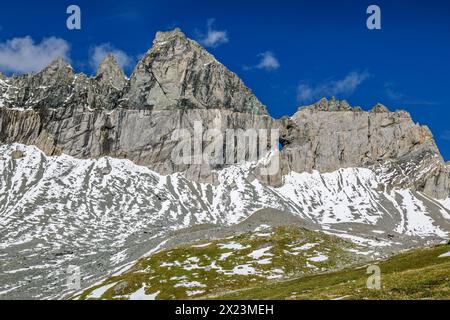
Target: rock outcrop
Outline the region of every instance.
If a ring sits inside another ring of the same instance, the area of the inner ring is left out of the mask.
[[[100,65],[98,69],[96,77],[91,82],[93,83],[89,86],[88,101],[88,105],[94,108],[105,109],[112,109],[116,108],[119,102],[122,97],[124,88],[127,86],[128,81],[123,71],[116,61],[113,55],[108,55]]]
[[[187,38],[178,28],[173,31],[158,33],[152,47],[137,65],[131,76],[128,80],[112,55],[108,56],[99,67],[95,77],[75,73],[67,63],[59,59],[39,73],[16,77],[0,77],[0,142],[35,145],[49,155],[66,154],[80,158],[97,158],[103,156],[126,158],[164,174],[182,172],[195,181],[216,183],[217,170],[224,168],[224,163],[173,163],[173,153],[179,142],[173,137],[174,131],[181,128],[193,136],[196,121],[202,123],[202,148],[206,148],[208,138],[206,130],[215,129],[226,135],[226,129],[233,129],[239,137],[246,129],[279,129],[281,149],[279,171],[269,174],[255,169],[254,176],[267,185],[281,186],[285,175],[291,172],[330,172],[341,168],[356,167],[375,167],[380,164],[392,163],[394,173],[412,163],[420,163],[423,170],[414,170],[406,185],[438,198],[448,198],[450,188],[449,169],[445,165],[429,129],[415,124],[406,111],[391,112],[379,103],[368,113],[357,107],[352,107],[345,101],[323,99],[315,104],[300,108],[295,115],[276,120],[268,115],[266,109],[237,76],[220,63],[197,43]],[[224,157],[231,152],[235,154],[245,154],[244,160],[249,160],[249,150],[232,150],[224,141],[223,147],[214,158]],[[392,184],[398,184],[399,179],[392,179]]]
[[[381,164],[390,166],[392,171],[391,181],[385,183],[425,192],[431,196],[439,198],[447,198],[450,191],[449,171],[446,167],[433,138],[431,131],[425,126],[421,126],[414,123],[409,113],[405,111],[390,112],[385,106],[378,104],[369,112],[363,112],[359,107],[351,108],[346,101],[336,101],[333,97],[330,101],[323,99],[314,105],[301,108],[293,117],[282,119],[279,127],[283,129],[280,141],[283,146],[282,155],[282,177],[291,171],[298,172],[310,172],[316,170],[320,172],[331,172],[341,168],[360,167],[375,167]]]
[[[404,111],[390,112],[384,107],[376,106],[371,112],[362,112],[358,109],[353,109],[345,102],[340,102],[333,99],[329,101],[323,99],[318,104],[308,107],[302,108],[291,118],[283,119],[280,127],[284,129],[281,141],[284,147],[285,158],[289,164],[289,169],[298,172],[317,170],[323,172],[332,171],[345,167],[364,167],[381,161],[397,159],[423,151],[428,150],[435,154],[439,153],[429,129],[415,124],[408,113]],[[328,108],[323,106],[328,104]]]
[[[266,109],[243,83],[238,76],[227,69],[197,43],[187,38],[178,28],[173,31],[157,33],[153,46],[138,64],[130,79],[129,86],[126,90],[122,104],[128,108],[141,109],[152,109],[156,110],[165,109],[231,109],[235,111],[261,115],[267,114]]]

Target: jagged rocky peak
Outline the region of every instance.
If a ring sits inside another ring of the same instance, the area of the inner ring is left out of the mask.
[[[371,111],[371,112],[376,113],[388,113],[390,112],[388,108],[384,105],[380,103],[377,103],[373,108]]]
[[[395,117],[402,117],[411,119],[411,115],[407,111],[403,110],[398,110],[394,112],[391,112],[388,107],[378,102],[371,110],[366,112],[359,106],[352,106],[345,100],[339,100],[334,97],[329,98],[331,99],[323,98],[316,102],[310,105],[304,106],[299,107],[297,113],[293,117],[304,114],[305,111],[310,112],[349,112],[365,114],[384,114],[388,117],[394,116]]]
[[[329,101],[327,98],[323,98],[317,102],[311,105],[305,106],[300,107],[299,110],[320,111],[334,112],[341,111],[353,111],[358,112],[363,110],[359,107],[351,107],[347,101],[345,100],[338,100],[334,97],[331,97]]]
[[[8,80],[8,78],[0,72],[0,101],[3,97],[3,92],[6,88]]]
[[[108,54],[101,64],[99,65],[96,78],[99,82],[103,82],[111,85],[119,90],[123,90],[127,83],[127,79],[121,67],[118,63],[116,59],[113,54]]]
[[[13,76],[8,79],[9,88],[8,97],[8,106],[18,108],[57,108],[64,107],[67,99],[72,93],[73,84],[75,77],[74,71],[70,65],[62,58],[57,58],[48,66],[36,74],[28,74],[20,76]]]
[[[111,110],[120,106],[120,100],[123,95],[124,90],[128,83],[128,80],[123,70],[117,61],[113,54],[108,54],[103,61],[102,61],[97,69],[97,75],[93,78],[88,79],[86,100],[85,104],[91,109],[104,110]],[[84,84],[85,82],[80,80],[78,83]]]
[[[266,115],[267,111],[265,106],[255,97],[251,91],[236,74],[230,71],[195,41],[187,38],[179,28],[168,32],[158,32],[151,48],[138,64],[130,79],[130,84],[122,103],[132,108],[155,109],[228,109],[241,112]]]
[[[43,69],[43,71],[48,70],[55,70],[62,69],[66,68],[72,70],[72,68],[70,64],[63,58],[61,57],[57,57],[59,58],[54,59],[47,67]]]
[[[51,80],[57,78],[69,77],[73,77],[74,75],[74,71],[70,64],[65,60],[62,58],[56,58],[50,65],[45,68],[40,72],[36,74],[36,76],[42,78],[43,81]]]
[[[166,43],[164,42],[179,40],[183,41],[187,41],[187,38],[180,28],[176,28],[171,31],[163,32],[157,32],[154,40],[153,45],[162,45]]]
[[[238,76],[221,64],[209,53],[196,42],[187,38],[179,28],[168,32],[157,32],[153,46],[137,65],[129,81],[113,55],[108,55],[98,68],[97,76],[89,78],[82,74],[75,74],[71,66],[60,57],[39,73],[9,78],[12,88],[7,105],[22,108],[65,108],[69,107],[99,109],[111,109],[119,107],[133,109],[156,110],[213,109],[223,109],[252,114],[267,115],[267,110]]]

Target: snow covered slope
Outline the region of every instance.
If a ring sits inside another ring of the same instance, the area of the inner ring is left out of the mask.
[[[413,190],[380,188],[384,178],[380,170],[352,168],[325,174],[293,173],[285,177],[284,186],[277,188],[264,186],[257,180],[248,178],[253,165],[249,163],[227,168],[219,172],[219,184],[215,185],[190,182],[180,174],[164,176],[126,160],[103,158],[95,160],[80,160],[68,156],[48,157],[36,148],[17,144],[0,147],[0,284],[0,298],[57,298],[69,292],[66,285],[66,271],[68,266],[75,265],[81,268],[84,286],[102,279],[111,271],[133,261],[163,243],[177,230],[203,224],[227,226],[241,222],[260,209],[271,208],[292,213],[326,232],[370,246],[388,247],[394,244],[405,248],[449,238],[450,226],[450,200],[437,201]]]

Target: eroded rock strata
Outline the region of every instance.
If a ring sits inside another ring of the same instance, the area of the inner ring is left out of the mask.
[[[137,164],[146,166],[162,174],[185,172],[188,177],[197,181],[216,183],[217,173],[226,164],[174,164],[171,154],[178,142],[171,138],[174,130],[182,128],[194,133],[194,122],[202,122],[202,130],[219,129],[225,134],[227,129],[243,130],[254,129],[279,129],[282,148],[280,155],[280,171],[270,175],[256,171],[254,176],[267,185],[281,186],[285,175],[291,172],[331,172],[340,168],[357,167],[369,167],[389,163],[393,171],[419,163],[428,169],[419,175],[410,174],[407,179],[401,179],[401,183],[437,198],[447,198],[450,189],[449,168],[444,162],[428,128],[414,123],[406,111],[391,112],[380,103],[367,113],[342,101],[324,99],[310,106],[302,107],[292,116],[276,120],[268,115],[265,107],[234,73],[230,71],[193,40],[188,39],[179,29],[169,32],[161,32],[157,34],[152,47],[137,65],[131,76],[128,80],[112,55],[108,56],[98,69],[97,75],[91,78],[77,73],[60,58],[38,74],[0,78],[0,142],[5,143],[20,143],[37,146],[48,155],[66,154],[80,158],[95,158],[106,156],[129,159]],[[397,176],[389,183],[399,184]],[[245,153],[249,151],[237,149],[232,152]],[[224,143],[223,156],[229,151]]]

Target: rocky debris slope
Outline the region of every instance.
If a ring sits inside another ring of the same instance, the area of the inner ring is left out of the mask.
[[[157,250],[172,237],[174,231],[201,225],[216,225],[215,229],[240,223],[260,209],[271,208],[295,215],[311,228],[323,231],[371,248],[377,255],[438,242],[449,238],[450,226],[450,200],[438,201],[421,192],[399,187],[387,190],[380,187],[389,176],[389,168],[350,168],[328,173],[291,173],[285,177],[283,186],[278,188],[263,185],[250,174],[256,164],[249,163],[225,168],[218,173],[218,184],[199,183],[188,179],[181,173],[163,176],[145,167],[135,165],[131,161],[111,158],[101,158],[97,160],[81,160],[68,156],[48,157],[36,148],[22,145],[0,146],[0,210],[1,265],[0,298],[56,298],[68,293],[66,269],[69,265],[81,266],[83,286],[91,285],[120,267],[137,259],[152,250]],[[274,220],[278,213],[273,211]]]

